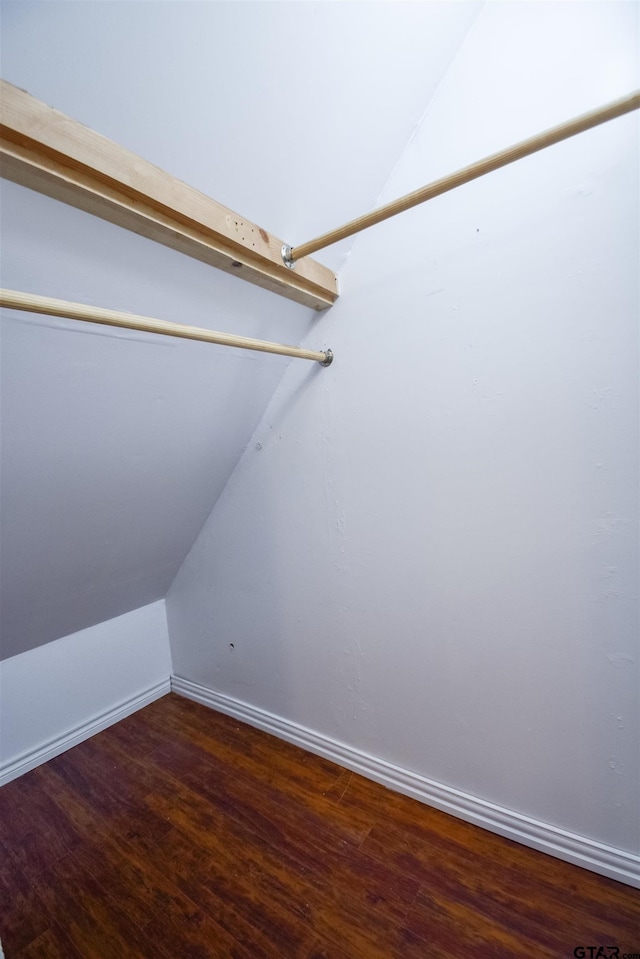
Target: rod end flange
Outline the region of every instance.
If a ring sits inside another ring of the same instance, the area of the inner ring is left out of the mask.
[[[295,269],[295,262],[292,255],[293,251],[291,246],[287,244],[283,244],[281,248],[281,254],[283,261],[285,265],[288,269]]]
[[[326,367],[330,366],[333,361],[334,357],[334,352],[330,349],[325,350],[325,359],[319,361],[321,366]]]

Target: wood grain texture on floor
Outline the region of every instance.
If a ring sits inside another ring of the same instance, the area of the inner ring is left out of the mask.
[[[612,957],[609,947],[640,956],[640,892],[506,840],[379,786],[328,761],[172,693],[0,789],[0,934],[7,959],[301,959],[567,959],[575,955]]]

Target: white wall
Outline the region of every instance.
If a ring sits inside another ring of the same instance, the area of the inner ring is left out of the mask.
[[[152,604],[3,661],[0,665],[0,782],[6,782],[36,766],[168,692],[171,663],[164,600]]]
[[[292,243],[307,238],[372,203],[423,108],[425,87],[432,92],[480,8],[480,3],[388,4],[168,2],[43,2],[2,0],[2,77],[154,163]],[[8,657],[162,598],[242,453],[288,363],[284,358],[2,311],[2,658]],[[100,220],[7,182],[2,183],[2,286],[295,345],[312,328],[316,349],[327,349],[322,316]],[[390,75],[379,69],[391,35],[402,50]],[[333,267],[345,257],[344,248],[331,250],[322,261]]]
[[[2,375],[2,659],[162,598],[240,455],[287,364],[287,359],[145,334],[3,311],[1,371]],[[13,184],[3,183],[3,284],[7,287],[260,337],[296,342],[312,312],[287,301],[279,305],[278,316],[268,321],[273,299],[265,291],[236,281],[193,260]]]
[[[634,114],[529,158],[361,235],[341,276],[342,297],[328,317],[326,332],[337,357],[331,368],[310,379],[290,367],[231,479],[168,593],[167,606],[175,674],[265,714],[454,790],[568,834],[635,854],[640,850],[638,830],[638,118]],[[486,6],[446,76],[386,188],[384,200],[635,88],[638,76],[638,6],[626,3],[493,3]]]

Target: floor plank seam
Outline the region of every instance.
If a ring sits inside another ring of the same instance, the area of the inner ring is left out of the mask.
[[[351,783],[353,776],[353,772],[348,771],[348,776],[347,781],[338,801],[337,805],[340,805]]]

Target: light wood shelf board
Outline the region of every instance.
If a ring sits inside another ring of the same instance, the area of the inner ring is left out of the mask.
[[[286,268],[281,257],[282,240],[152,164],[5,81],[0,81],[0,172],[3,177],[113,223],[318,311],[331,306],[339,296],[334,272],[308,258],[297,263],[295,272]]]

